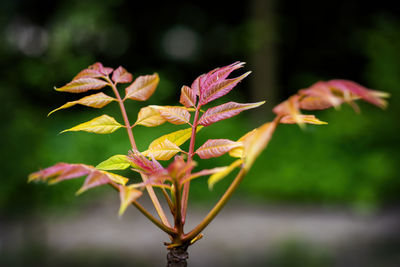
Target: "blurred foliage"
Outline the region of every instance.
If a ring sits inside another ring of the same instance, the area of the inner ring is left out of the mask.
[[[100,115],[100,111],[77,107],[45,117],[49,111],[77,97],[56,92],[51,87],[65,84],[80,70],[97,61],[113,67],[122,65],[135,75],[159,72],[161,79],[158,92],[150,99],[149,103],[173,104],[178,102],[179,88],[184,84],[190,84],[196,76],[217,66],[225,65],[237,60],[245,60],[269,38],[259,34],[264,31],[269,32],[269,28],[252,20],[248,6],[225,10],[226,6],[207,1],[196,5],[183,1],[175,3],[160,3],[159,9],[149,9],[145,2],[104,0],[90,1],[5,1],[0,10],[0,66],[0,91],[2,122],[1,130],[2,166],[0,192],[0,214],[7,214],[60,208],[92,201],[103,193],[111,191],[107,188],[97,189],[76,198],[72,195],[79,187],[79,181],[70,181],[53,187],[25,183],[29,173],[61,161],[68,162],[81,162],[94,165],[114,154],[127,153],[129,146],[125,131],[120,130],[109,137],[84,133],[69,133],[58,135],[60,131]],[[267,201],[345,204],[366,208],[398,202],[400,186],[397,168],[400,150],[398,139],[399,126],[400,50],[400,19],[392,16],[390,8],[384,9],[380,16],[377,10],[368,10],[370,17],[362,13],[343,13],[341,21],[316,24],[325,14],[307,6],[290,9],[282,2],[275,13],[280,26],[273,38],[279,52],[278,69],[282,100],[299,89],[308,86],[319,79],[344,78],[354,80],[369,87],[392,93],[389,107],[385,112],[362,104],[362,114],[357,115],[347,106],[336,112],[332,110],[320,113],[320,119],[330,122],[328,126],[318,127],[309,126],[304,132],[295,126],[280,126],[268,148],[257,161],[238,193],[237,198]],[[208,138],[230,138],[235,140],[253,127],[248,114],[241,114],[238,119],[224,121],[201,132],[197,141],[199,145]],[[223,191],[229,182],[227,178],[210,193],[205,179],[193,182],[191,197],[200,201],[214,201]],[[174,127],[166,125],[155,129],[134,128],[140,149],[144,149],[151,140]],[[245,81],[227,97],[243,102],[249,99],[249,82]],[[132,102],[127,108],[133,122],[140,107],[149,104]],[[228,156],[202,163],[206,167],[226,164]],[[189,41],[193,41],[189,50],[185,45],[179,50],[169,50],[171,44]],[[104,111],[119,118],[117,107],[111,105]],[[262,120],[267,120],[272,114],[258,114]],[[337,4],[330,12],[344,8]]]

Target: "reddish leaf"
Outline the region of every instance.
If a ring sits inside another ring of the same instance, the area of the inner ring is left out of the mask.
[[[125,89],[126,93],[125,98],[126,100],[127,98],[139,101],[144,101],[150,98],[150,97],[154,92],[159,82],[159,77],[157,73],[151,75],[140,76],[134,80],[134,82]]]
[[[84,184],[83,185],[76,193],[76,194],[80,194],[86,191],[91,188],[109,183],[110,181],[110,179],[105,175],[99,171],[97,172],[91,172],[85,180]]]
[[[60,91],[74,93],[80,93],[85,92],[91,90],[97,90],[102,88],[109,84],[108,83],[102,80],[95,78],[83,78],[75,80],[74,80],[60,88],[55,88],[55,90]]]
[[[215,69],[208,73],[206,79],[202,85],[203,90],[201,91],[204,92],[208,90],[214,85],[217,83],[221,82],[227,78],[231,72],[242,67],[246,63],[242,62],[239,62],[239,61],[234,63],[227,66]]]
[[[159,162],[158,163],[155,159],[151,161],[143,155],[138,151],[136,150],[132,150],[129,154],[128,159],[136,166],[140,168],[143,173],[149,176],[151,176],[163,171],[164,169]]]
[[[77,192],[80,193],[86,190],[95,186],[104,184],[110,182],[114,182],[120,184],[124,184],[129,180],[126,178],[109,172],[98,170],[94,167],[89,165],[79,164],[59,163],[55,165],[29,175],[29,181],[47,181],[51,184],[59,182],[65,180],[72,179],[88,175],[88,177],[85,182],[82,188]]]
[[[358,97],[368,102],[381,108],[385,108],[387,106],[387,102],[381,98],[390,96],[383,92],[371,90],[364,87],[354,82],[346,80],[331,80],[327,82],[328,86],[334,89],[341,90],[339,91],[343,92],[345,102],[353,100],[351,98],[352,96],[347,93],[353,94]],[[350,98],[351,99],[346,99],[346,96]]]
[[[197,149],[195,153],[202,159],[206,159],[214,157],[218,157],[228,152],[232,149],[236,147],[241,146],[241,143],[236,142],[226,139],[208,139],[202,146]]]
[[[206,80],[207,76],[207,74],[203,74],[201,75],[195,79],[191,86],[192,89],[197,96],[200,96],[200,92],[204,82]]]
[[[309,88],[304,90],[300,90],[300,95],[304,95],[299,104],[301,109],[310,110],[321,110],[326,109],[332,107],[336,107],[342,104],[344,100],[340,97],[334,94],[330,89],[325,82],[317,82]]]
[[[184,105],[184,106],[188,108],[193,107],[196,105],[196,94],[191,88],[187,86],[183,86],[181,89],[180,103]]]
[[[245,110],[255,108],[265,103],[265,101],[260,101],[262,102],[252,103],[243,103],[229,102],[209,109],[203,114],[199,121],[199,124],[204,126],[208,126],[218,121],[222,120],[227,119],[236,115]]]
[[[88,67],[90,69],[97,71],[105,76],[106,76],[112,73],[113,69],[109,67],[105,67],[101,64],[103,63],[98,62]]]
[[[208,88],[204,89],[204,90],[201,94],[199,104],[202,105],[206,104],[214,100],[223,96],[232,90],[237,84],[251,73],[252,72],[248,72],[236,78],[222,80],[217,82],[213,84]]]
[[[116,83],[129,83],[131,82],[133,78],[132,79],[132,74],[126,71],[126,69],[121,66],[114,70],[112,77],[112,80]]]

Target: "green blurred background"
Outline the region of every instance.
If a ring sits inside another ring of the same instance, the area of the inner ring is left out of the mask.
[[[214,125],[199,133],[198,144],[210,138],[229,138],[235,140],[248,131],[273,118],[271,108],[298,90],[309,86],[316,81],[338,78],[353,80],[367,87],[391,93],[389,108],[384,111],[361,102],[362,114],[356,114],[349,106],[344,106],[338,111],[330,110],[316,113],[317,117],[330,123],[321,127],[308,126],[304,131],[293,125],[283,125],[279,127],[268,148],[257,161],[235,196],[236,200],[252,203],[299,204],[342,207],[366,214],[399,205],[400,182],[398,168],[400,156],[399,134],[400,50],[400,9],[389,1],[380,1],[370,4],[364,1],[335,1],[324,3],[320,1],[203,1],[196,3],[185,1],[164,1],[156,4],[144,1],[102,0],[85,1],[77,0],[52,1],[4,0],[0,8],[0,48],[1,146],[0,221],[11,222],[37,218],[37,214],[73,212],[82,205],[99,201],[103,195],[114,194],[109,188],[99,188],[77,197],[73,195],[83,181],[71,181],[50,187],[38,184],[27,184],[27,174],[61,161],[75,163],[79,162],[94,165],[115,154],[127,153],[129,146],[125,131],[121,130],[106,136],[83,133],[67,133],[59,135],[60,131],[105,113],[120,119],[116,104],[97,110],[77,106],[45,117],[49,111],[78,96],[56,92],[51,88],[64,85],[80,70],[98,61],[115,68],[122,65],[135,76],[159,72],[160,84],[155,94],[146,103],[128,102],[128,112],[133,122],[140,107],[150,104],[177,104],[181,86],[190,84],[199,75],[216,67],[226,65],[238,60],[247,62],[245,70],[253,70],[252,74],[221,101],[253,102],[266,99],[268,103],[264,107]],[[191,187],[191,201],[197,205],[208,205],[216,200],[228,185],[230,178],[217,184],[213,191],[208,190],[206,180],[198,179]],[[145,149],[152,139],[179,127],[166,125],[156,128],[137,127],[134,131],[139,148]],[[205,167],[224,165],[228,162],[228,156],[199,164]]]

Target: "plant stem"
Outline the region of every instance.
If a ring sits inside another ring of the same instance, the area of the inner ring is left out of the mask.
[[[200,105],[196,107],[195,115],[192,126],[192,130],[189,149],[187,163],[190,164],[192,160],[194,153],[195,141],[198,123],[198,119],[200,111],[201,106]],[[182,224],[184,225],[185,223],[187,210],[188,200],[190,185],[190,181],[189,181],[184,184],[184,186],[182,196],[182,213],[181,211],[182,217]],[[190,175],[190,171],[189,173],[186,175]]]
[[[133,134],[123,101],[120,96],[115,84],[111,81],[111,80],[108,76],[104,78],[108,82],[114,93],[116,97],[120,107],[121,112],[127,131],[130,142],[133,149],[137,150],[137,147],[134,138]],[[161,220],[167,227],[171,227],[171,226],[165,214],[155,193],[151,185],[146,185],[146,189],[158,214]],[[146,182],[147,178],[146,176],[142,175],[141,175],[143,182]]]
[[[178,182],[176,181],[174,182],[175,192],[175,211],[174,213],[175,227],[177,231],[179,237],[182,233],[183,235],[183,227],[181,209],[182,202],[181,193],[181,188]]]
[[[229,199],[235,191],[243,179],[247,172],[244,168],[242,168],[224,194],[221,198],[213,208],[201,222],[200,224],[195,227],[192,231],[185,235],[183,237],[182,241],[185,242],[189,241],[193,239],[200,234],[203,229],[212,221],[224,206]]]
[[[176,234],[174,230],[171,228],[165,225],[160,221],[157,219],[142,206],[136,201],[133,201],[132,204],[133,205],[146,217],[158,227],[162,230],[168,234],[172,235]],[[110,183],[111,186],[118,191],[119,191],[119,186],[113,183]]]

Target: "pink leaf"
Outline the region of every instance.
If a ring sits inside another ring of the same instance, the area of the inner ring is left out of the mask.
[[[116,83],[129,83],[131,82],[133,78],[132,79],[132,74],[126,71],[126,69],[121,66],[114,70],[112,77],[112,80]]]
[[[74,93],[80,93],[85,92],[91,90],[97,90],[102,88],[109,84],[108,83],[102,80],[95,78],[80,78],[82,79],[73,80],[69,83],[59,88],[55,88],[55,90],[60,91]]]
[[[129,180],[126,178],[109,172],[97,170],[95,167],[89,165],[81,164],[59,163],[55,165],[29,175],[29,181],[47,181],[51,184],[59,182],[65,180],[72,179],[88,175],[84,185],[77,193],[80,193],[92,187],[110,182],[114,182],[120,184],[124,184]]]
[[[97,71],[105,76],[106,76],[112,73],[113,69],[109,67],[105,67],[101,64],[103,63],[98,62],[88,67],[89,69],[93,69],[93,70]]]
[[[196,94],[191,88],[187,86],[183,86],[181,89],[180,103],[184,105],[186,108],[193,107],[196,105]]]
[[[346,94],[350,93],[355,95],[368,102],[381,108],[385,108],[387,105],[386,101],[381,98],[390,96],[387,93],[371,90],[364,87],[354,82],[346,80],[331,80],[325,83],[330,87],[342,91],[344,95],[345,101],[347,101]]]
[[[228,77],[230,73],[237,69],[241,68],[246,63],[242,62],[239,62],[239,61],[224,67],[218,68],[213,70],[207,74],[207,77],[202,85],[202,91],[206,91],[212,86],[224,80]]]
[[[209,109],[203,114],[199,121],[199,124],[204,126],[208,126],[218,121],[222,120],[227,119],[236,115],[245,110],[255,108],[265,103],[265,101],[261,101],[263,102],[251,103],[242,103],[244,104],[233,102],[229,102]]]
[[[225,79],[218,81],[214,83],[209,87],[205,89],[204,90],[201,94],[199,104],[202,105],[206,104],[212,101],[225,95],[233,89],[237,84],[251,73],[252,72],[248,72],[238,77],[230,79]]]
[[[164,169],[159,162],[154,159],[151,161],[146,157],[136,150],[132,150],[129,154],[128,158],[134,165],[138,166],[141,170],[138,171],[143,171],[143,173],[149,176],[151,176],[163,171]]]
[[[199,155],[200,158],[205,159],[206,159],[214,157],[218,157],[228,152],[232,149],[236,147],[241,146],[241,143],[236,142],[226,139],[208,139],[202,146],[197,149],[195,153]]]
[[[205,74],[203,74],[201,75],[195,79],[191,86],[192,89],[198,97],[200,94],[200,92],[203,84],[207,77],[207,75]]]
[[[85,181],[82,187],[78,190],[76,194],[80,194],[86,191],[91,188],[106,184],[110,182],[110,179],[105,175],[99,171],[95,171],[97,172],[91,172],[85,180]]]

